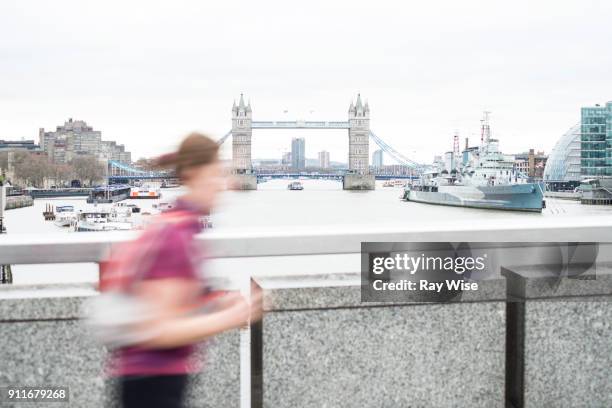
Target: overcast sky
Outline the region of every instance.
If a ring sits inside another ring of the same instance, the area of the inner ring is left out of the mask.
[[[451,149],[455,129],[463,137],[477,137],[482,110],[492,110],[492,126],[504,152],[512,153],[532,148],[550,150],[560,135],[579,120],[579,107],[612,100],[612,0],[516,0],[340,1],[329,0],[289,1],[93,1],[1,0],[0,5],[0,139],[37,138],[38,127],[53,129],[70,117],[85,120],[102,133],[103,139],[123,142],[135,157],[156,155],[174,147],[185,133],[198,129],[219,138],[230,129],[231,105],[242,91],[252,102],[254,120],[293,119],[346,120],[348,105],[358,92],[370,102],[372,130],[405,155],[429,162],[434,154]],[[290,137],[305,136],[308,158],[323,148],[331,152],[331,160],[346,161],[348,142],[346,131],[303,131],[258,130],[254,132],[253,157],[279,157],[290,145]]]

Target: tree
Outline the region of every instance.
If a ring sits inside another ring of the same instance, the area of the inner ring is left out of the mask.
[[[8,152],[0,152],[0,173],[3,169],[5,172],[8,168]]]
[[[72,180],[75,173],[74,169],[71,165],[65,164],[52,164],[51,167],[49,176],[54,178],[57,186],[61,186],[67,184]]]
[[[72,167],[77,178],[88,182],[88,186],[93,186],[95,182],[102,180],[106,173],[105,166],[98,161],[94,156],[85,156],[81,156],[75,157],[71,162]]]
[[[156,165],[155,167],[154,159],[146,158],[142,157],[137,160],[134,164],[135,167],[147,171],[156,170]]]
[[[0,152],[0,182],[4,181],[6,173],[8,172],[8,152]]]
[[[22,180],[28,185],[38,187],[43,187],[45,177],[47,177],[51,171],[52,166],[47,157],[43,155],[35,154],[23,151],[25,152],[15,152],[13,155],[13,165],[15,176],[15,178]]]

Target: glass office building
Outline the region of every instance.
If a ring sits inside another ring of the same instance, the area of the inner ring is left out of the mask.
[[[293,138],[292,141],[291,155],[292,167],[295,170],[301,170],[305,169],[305,138]]]
[[[612,176],[612,102],[608,102],[605,106],[583,107],[581,111],[581,176],[592,177]]]

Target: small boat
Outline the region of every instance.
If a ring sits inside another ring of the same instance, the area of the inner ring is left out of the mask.
[[[137,205],[129,203],[121,202],[122,203],[118,203],[114,206],[117,208],[129,208],[132,213],[140,213],[141,211],[140,207],[137,206]]]
[[[209,229],[213,227],[212,221],[211,221],[209,216],[201,216],[200,219],[201,225],[203,229]]]
[[[76,220],[73,224],[75,231],[80,232],[106,231],[127,230],[132,230],[132,222],[116,220],[110,211],[84,211],[86,212],[81,212],[76,216]]]
[[[288,188],[290,190],[303,190],[304,188],[301,182],[297,181],[296,181],[289,183]]]
[[[168,188],[176,188],[180,187],[180,184],[175,183],[171,183],[164,181],[163,181],[160,187],[161,188],[165,189]]]
[[[135,187],[131,189],[129,198],[134,199],[160,199],[161,195],[159,188],[155,188],[146,184],[139,187]]]
[[[57,206],[55,209],[55,220],[54,222],[56,226],[61,227],[67,227],[72,224],[76,217],[73,205],[65,205],[63,206]]]
[[[396,180],[388,180],[383,183],[383,187],[404,187],[406,183],[405,181],[398,179],[394,179]]]
[[[152,207],[154,211],[155,209],[154,213],[163,213],[171,210],[174,208],[174,204],[169,202],[161,202],[158,204],[153,204]]]
[[[110,219],[113,221],[127,222],[132,223],[132,216],[133,212],[131,207],[127,206],[115,206],[110,209]]]

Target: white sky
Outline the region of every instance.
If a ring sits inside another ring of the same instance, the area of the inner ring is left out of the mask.
[[[38,127],[52,129],[70,117],[85,120],[103,134],[103,139],[123,142],[135,157],[159,154],[173,148],[187,131],[202,130],[220,138],[230,127],[230,107],[241,91],[252,101],[254,120],[291,119],[346,119],[348,106],[358,91],[371,105],[371,128],[388,143],[410,157],[429,162],[433,155],[451,149],[453,132],[458,129],[462,138],[477,134],[482,110],[492,110],[492,127],[506,153],[522,151],[532,147],[549,151],[561,134],[579,120],[579,107],[612,100],[612,0],[520,0],[336,1],[127,1],[1,0],[0,5],[0,139],[37,138]],[[333,161],[346,161],[348,138],[345,131],[258,131],[254,132],[253,157],[280,157],[281,152],[289,149],[291,136],[306,136],[307,157],[315,158],[317,150],[329,150]]]

